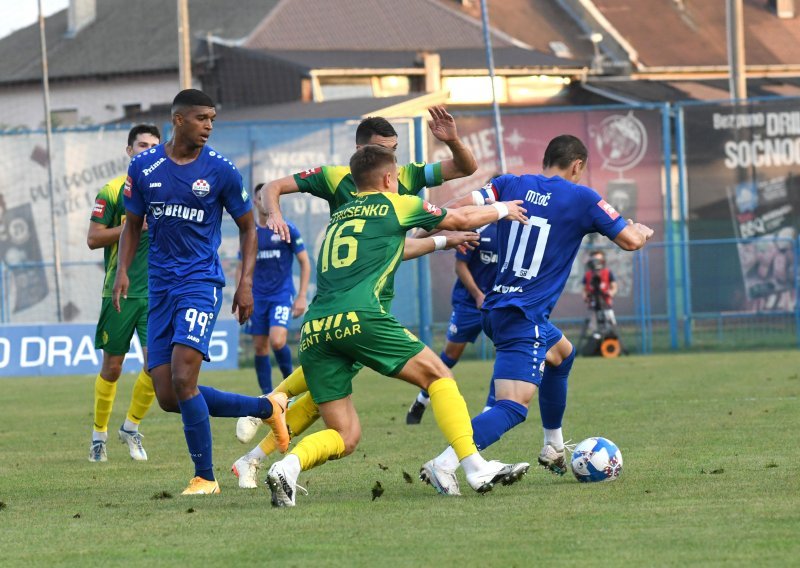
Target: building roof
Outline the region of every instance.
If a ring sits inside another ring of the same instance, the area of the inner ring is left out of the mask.
[[[175,3],[161,0],[98,0],[96,4],[96,19],[72,38],[66,37],[68,21],[66,9],[46,18],[46,38],[50,78],[55,80],[91,76],[104,76],[133,73],[174,71],[178,69],[177,11]],[[240,40],[247,36],[280,0],[237,0],[222,8],[218,0],[192,0],[190,4],[190,31],[193,37],[204,37],[208,34],[231,40]],[[38,22],[0,39],[0,83],[26,82],[41,79],[41,58]]]
[[[487,0],[489,19],[491,26],[512,36],[541,52],[553,54],[563,53],[554,49],[556,42],[560,42],[570,52],[570,57],[583,64],[590,62],[594,55],[593,45],[577,23],[553,0]],[[481,16],[480,2],[476,1],[464,4],[459,0],[439,0],[443,5],[452,6],[480,22]]]
[[[421,50],[388,51],[378,50],[334,50],[320,51],[298,50],[270,50],[261,52],[291,63],[308,70],[318,69],[401,69],[422,68]],[[510,46],[493,50],[495,67],[506,68],[551,68],[560,67],[576,69],[583,66],[578,62],[570,59],[565,59],[535,50]],[[434,51],[439,54],[442,69],[478,69],[485,70],[487,65],[484,48],[462,48],[460,49],[439,49]]]
[[[727,66],[726,17],[726,2],[703,0],[593,0],[594,4],[612,26],[633,45],[638,53],[640,63],[648,67]],[[800,65],[800,22],[797,15],[792,19],[780,19],[769,6],[767,0],[743,0],[746,66],[791,64]]]
[[[335,50],[363,51],[376,50],[432,50],[483,47],[483,34],[480,22],[435,0],[281,0],[271,13],[253,32],[243,46],[250,48],[272,50],[310,50],[314,51]],[[502,47],[522,44],[503,32],[492,30],[493,46]]]

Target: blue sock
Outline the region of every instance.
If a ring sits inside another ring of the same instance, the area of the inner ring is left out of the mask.
[[[284,379],[293,372],[292,357],[292,352],[288,345],[284,345],[284,347],[278,350],[273,350],[277,362]]]
[[[259,386],[263,394],[267,394],[272,391],[271,372],[272,372],[270,359],[269,355],[261,356],[257,354],[254,358],[256,374]]]
[[[571,353],[558,367],[545,366],[538,395],[542,426],[546,429],[556,429],[561,428],[567,400],[568,377],[575,358],[575,348]]]
[[[499,440],[503,434],[526,420],[528,410],[525,406],[510,400],[500,400],[491,408],[472,419],[473,435],[477,448],[482,450]]]
[[[448,368],[451,368],[455,366],[458,361],[458,359],[453,359],[447,356],[444,351],[442,351],[439,356],[440,358],[445,364]]]
[[[215,479],[213,471],[212,454],[212,440],[208,408],[202,394],[183,401],[179,401],[185,437],[191,458],[195,466],[195,475],[210,481]]]
[[[267,398],[252,397],[219,390],[206,386],[197,386],[206,402],[208,415],[219,417],[235,417],[252,416],[260,418],[269,418],[272,414],[272,404]]]

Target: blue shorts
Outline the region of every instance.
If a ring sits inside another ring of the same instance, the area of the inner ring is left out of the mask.
[[[291,295],[281,297],[263,298],[254,300],[254,309],[251,316],[244,326],[244,333],[252,335],[268,335],[271,327],[275,326],[287,328],[291,317],[291,310],[293,302]]]
[[[496,355],[492,379],[504,379],[517,380],[534,383],[538,387],[541,381],[548,349],[557,343],[563,335],[561,330],[544,318],[536,322],[529,320],[519,308],[497,308],[490,311],[482,312],[483,329],[495,345]]]
[[[454,306],[451,316],[447,332],[447,340],[454,343],[472,343],[476,340],[482,329],[481,318],[481,312],[476,308],[471,309],[463,306]]]
[[[202,353],[204,360],[209,361],[208,352],[209,343],[222,303],[222,288],[208,284],[191,283],[156,293],[151,291],[149,300],[148,331],[147,343],[148,351],[148,370],[163,364],[171,363],[173,345],[177,343],[188,346]]]

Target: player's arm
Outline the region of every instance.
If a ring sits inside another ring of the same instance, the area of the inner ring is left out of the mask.
[[[635,223],[632,219],[628,219],[628,224],[617,235],[612,241],[625,251],[635,251],[641,249],[654,234],[654,230],[640,223]]]
[[[503,219],[525,223],[527,222],[526,210],[521,207],[522,200],[497,202],[490,205],[470,206],[447,210],[444,218],[436,227],[449,230],[464,230],[473,229]]]
[[[291,238],[289,228],[284,219],[280,207],[280,196],[298,192],[299,188],[293,176],[292,175],[268,182],[260,193],[261,204],[264,210],[267,214],[267,227],[280,236],[283,241],[290,242]]]
[[[92,250],[112,245],[118,242],[123,229],[124,224],[113,228],[98,222],[90,221],[87,237],[87,246]]]
[[[473,298],[475,299],[476,307],[480,309],[484,300],[484,294],[478,286],[469,270],[467,262],[457,258],[455,265],[455,271],[458,278]]]
[[[437,235],[433,236],[413,238],[406,238],[405,242],[403,260],[409,260],[420,257],[438,250],[447,250],[463,246],[474,246],[479,243],[479,234],[472,231],[440,231]]]
[[[431,116],[428,125],[434,137],[446,144],[452,152],[452,159],[441,161],[441,174],[444,181],[455,179],[468,176],[475,172],[478,167],[477,161],[469,148],[459,138],[454,118],[441,106],[434,106],[428,109]]]
[[[128,209],[126,211],[126,221],[123,226],[119,239],[118,258],[118,262],[112,297],[112,301],[115,308],[119,313],[120,309],[120,298],[127,298],[127,293],[129,285],[129,279],[127,273],[128,268],[133,261],[141,238],[141,234],[144,221],[144,217],[139,215]]]
[[[238,313],[238,320],[240,324],[246,323],[252,313],[254,305],[252,291],[253,275],[257,251],[257,245],[256,227],[252,209],[234,219],[239,231],[240,249],[241,253],[240,274],[232,304],[232,313]]]
[[[298,292],[292,307],[293,318],[297,318],[304,314],[308,305],[307,294],[311,271],[311,263],[306,249],[295,254],[300,268],[300,283]]]

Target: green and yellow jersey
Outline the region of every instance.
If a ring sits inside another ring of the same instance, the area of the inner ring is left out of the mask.
[[[308,193],[326,200],[329,204],[331,214],[344,204],[353,201],[358,193],[348,166],[322,166],[294,174],[293,178],[298,187],[300,192]],[[431,164],[421,163],[412,163],[398,167],[398,195],[417,195],[423,188],[437,186],[443,183],[441,168],[441,162]]]
[[[447,212],[414,196],[377,192],[357,193],[350,202],[337,209],[331,217],[317,262],[317,293],[306,315],[305,321],[350,311],[383,312],[382,302],[391,301],[391,296],[386,293],[387,284],[391,283],[403,257],[406,232],[415,226],[430,230],[439,224]]]
[[[357,194],[357,190],[348,166],[321,166],[294,174],[293,178],[300,191],[324,199],[328,202],[331,215],[341,206],[354,200]],[[398,195],[417,195],[423,188],[437,186],[443,183],[440,161],[432,164],[422,163],[411,163],[398,167]],[[394,295],[394,272],[385,284],[382,299],[388,305]]]
[[[125,215],[125,209],[122,191],[126,176],[124,174],[106,183],[96,197],[90,220],[110,228],[118,227],[124,223]],[[148,298],[148,260],[149,238],[148,231],[143,230],[135,257],[128,270],[130,282],[128,293],[128,298]],[[105,277],[102,297],[112,297],[114,281],[116,276],[118,254],[118,242],[104,248],[104,257]]]

